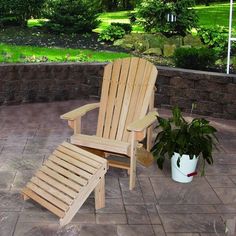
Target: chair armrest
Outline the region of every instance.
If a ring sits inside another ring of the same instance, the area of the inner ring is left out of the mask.
[[[68,120],[72,121],[78,118],[78,117],[82,117],[84,115],[88,112],[94,109],[99,107],[100,103],[90,103],[92,104],[88,104],[73,110],[60,116],[61,119]]]
[[[156,111],[152,111],[154,112],[150,112],[143,118],[135,121],[129,125],[128,125],[127,129],[130,131],[132,131],[139,132],[144,130],[154,123],[156,121],[156,117],[159,116],[158,112]]]

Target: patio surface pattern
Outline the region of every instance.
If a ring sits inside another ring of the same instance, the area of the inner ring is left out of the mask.
[[[138,174],[137,185],[134,191],[128,191],[128,177],[126,171],[110,168],[106,176],[106,207],[95,212],[93,196],[90,196],[70,224],[63,228],[58,227],[58,218],[31,200],[24,202],[20,194],[20,190],[29,180],[35,171],[53,150],[58,145],[63,141],[68,139],[72,133],[66,122],[59,119],[60,115],[85,103],[94,102],[94,100],[76,100],[71,101],[36,104],[28,104],[13,106],[0,106],[0,236],[52,236],[56,235],[71,236],[79,235],[84,236],[94,235],[99,236],[137,236],[141,235],[150,236],[154,235],[161,236],[202,236],[225,235],[225,222],[236,216],[236,121],[209,118],[217,129],[220,142],[220,151],[214,153],[215,161],[214,166],[207,166],[206,177],[194,177],[193,183],[185,184],[176,183],[170,179],[169,163],[166,163],[164,170],[160,172],[155,163],[149,169],[138,165],[137,170]],[[92,134],[96,129],[96,112],[84,116],[84,132]],[[170,111],[161,109],[160,114],[168,115]]]

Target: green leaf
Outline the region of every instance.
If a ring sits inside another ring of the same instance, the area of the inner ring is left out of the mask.
[[[164,156],[159,156],[157,160],[156,161],[158,166],[162,171],[163,167],[164,161],[165,160]]]
[[[181,157],[180,155],[177,160],[177,166],[180,167],[180,163]]]
[[[152,151],[155,158],[159,167],[163,167],[163,165],[166,155],[171,159],[174,152],[178,152],[181,156],[184,154],[188,154],[192,160],[195,156],[199,156],[203,160],[202,173],[204,173],[205,166],[205,162],[209,164],[213,164],[213,158],[212,153],[213,149],[216,145],[217,138],[215,134],[216,134],[217,130],[209,124],[209,121],[203,118],[195,118],[189,123],[183,118],[179,108],[173,108],[172,115],[169,119],[165,119],[161,117],[156,117],[159,123],[158,127],[161,131],[157,133],[154,144],[151,151]],[[177,165],[180,166],[180,158],[178,158]]]

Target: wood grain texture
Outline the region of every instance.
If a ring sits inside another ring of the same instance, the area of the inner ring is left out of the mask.
[[[98,119],[97,132],[97,136],[102,137],[104,128],[104,124],[105,120],[107,107],[109,90],[110,86],[112,72],[113,66],[113,64],[111,63],[106,66],[105,67],[104,72],[102,89],[100,106]]]
[[[158,72],[155,66],[150,62],[141,58],[133,57],[131,58],[119,59],[105,66],[104,71],[98,120],[96,136],[87,136],[79,133],[76,130],[73,136],[71,136],[71,143],[80,146],[100,150],[102,156],[105,156],[104,152],[125,155],[130,157],[130,165],[109,162],[109,165],[125,169],[130,172],[130,186],[134,187],[135,183],[136,157],[136,147],[130,147],[137,144],[137,141],[140,141],[147,137],[147,148],[149,152],[152,141],[152,124],[156,119],[152,113],[146,114],[153,111],[154,93],[153,93]],[[131,136],[131,131],[134,133]]]
[[[24,194],[38,203],[49,210],[50,211],[56,215],[61,218],[64,217],[65,214],[64,211],[63,211],[56,207],[52,204],[47,201],[43,198],[38,195],[30,189],[26,188],[25,187],[22,191],[23,195]]]
[[[25,199],[31,198],[32,199],[49,210],[60,218],[60,225],[63,226],[71,221],[74,216],[86,200],[93,190],[95,190],[95,204],[98,209],[105,206],[105,195],[104,176],[107,171],[107,161],[100,157],[79,148],[69,143],[63,142],[44,163],[43,165],[31,179],[23,190],[22,193]],[[96,167],[93,167],[87,163],[93,163],[96,162]],[[75,156],[83,160],[83,162],[76,159]],[[60,151],[61,149],[64,153]],[[82,153],[86,155],[85,157]],[[68,152],[68,150],[72,151]],[[74,154],[78,154],[78,156]]]
[[[93,103],[91,104],[87,104],[79,108],[73,110],[60,116],[61,119],[72,121],[76,119],[78,118],[76,117],[80,117],[84,115],[88,112],[94,109],[99,107],[100,104],[98,103]]]

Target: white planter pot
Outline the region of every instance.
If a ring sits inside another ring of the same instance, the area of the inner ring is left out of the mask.
[[[177,166],[177,162],[178,158],[180,155],[179,153],[174,153],[174,154],[171,159],[171,165],[172,179],[175,181],[183,183],[187,183],[192,181],[193,177],[192,173],[193,174],[195,172],[197,164],[198,158],[195,157],[191,160],[189,156],[190,155],[182,155],[180,159],[180,167]],[[189,175],[191,176],[188,176]]]

